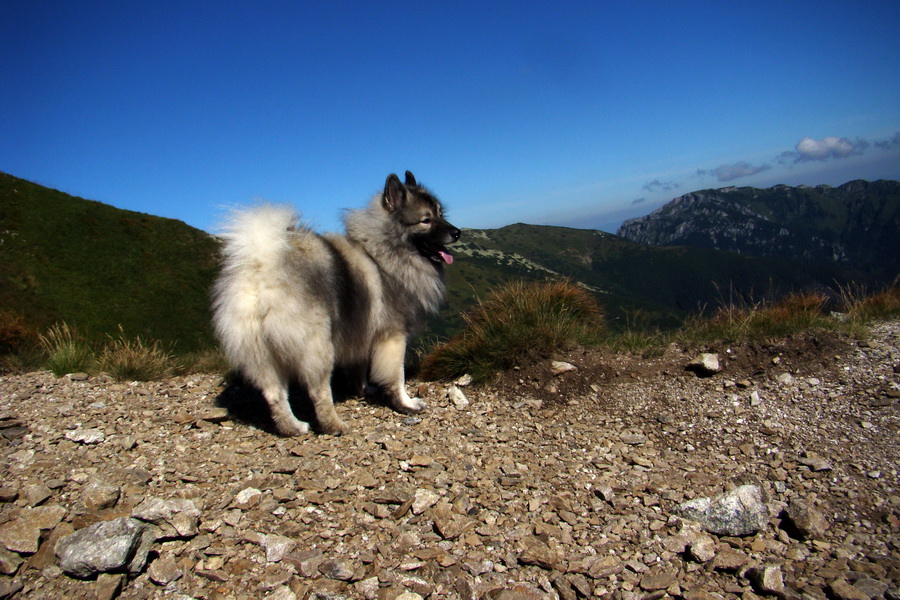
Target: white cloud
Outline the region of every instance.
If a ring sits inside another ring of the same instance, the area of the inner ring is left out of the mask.
[[[860,154],[868,147],[869,143],[863,140],[851,141],[846,138],[841,138],[830,136],[820,140],[816,140],[807,136],[801,139],[797,144],[793,153],[789,152],[784,153],[781,157],[788,158],[793,156],[795,162],[812,161],[822,161],[834,158],[838,159]]]

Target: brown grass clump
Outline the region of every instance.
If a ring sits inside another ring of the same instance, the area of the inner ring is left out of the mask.
[[[893,318],[900,316],[900,284],[895,283],[892,287],[882,292],[869,295],[851,292],[845,289],[842,294],[846,312],[853,319],[865,322],[875,320]]]
[[[120,325],[118,336],[110,338],[109,342],[103,349],[99,358],[100,369],[120,381],[147,381],[166,378],[171,376],[179,369],[179,365],[176,361],[171,351],[163,347],[162,343],[157,340],[146,340],[138,336],[134,338],[127,338]]]
[[[818,329],[835,330],[840,324],[828,315],[826,308],[829,302],[827,295],[816,293],[802,293],[789,295],[773,304],[767,305],[761,303],[748,306],[729,304],[721,307],[710,317],[697,316],[690,319],[675,336],[679,340],[685,342],[720,341],[731,342],[775,339],[792,335],[803,331]]]
[[[520,365],[526,365],[567,347],[575,345],[592,345],[598,343],[605,332],[602,310],[594,298],[586,291],[567,280],[538,283],[512,282],[496,290],[464,316],[466,327],[462,334],[436,347],[422,361],[420,375],[427,379],[449,379],[468,373],[477,381],[484,381],[499,372]]]

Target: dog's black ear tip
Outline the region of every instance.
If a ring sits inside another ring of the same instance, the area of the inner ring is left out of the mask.
[[[418,185],[415,177],[411,171],[407,170],[405,173],[405,184],[408,186],[414,187]]]

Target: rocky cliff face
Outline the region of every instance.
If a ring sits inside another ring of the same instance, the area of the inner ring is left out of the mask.
[[[732,187],[694,192],[675,199],[649,215],[626,221],[618,231],[619,235],[635,242],[660,246],[688,246],[710,248],[757,256],[846,263],[882,278],[892,278],[900,268],[900,183],[893,181],[852,181],[841,186],[793,187],[781,185],[766,189]]]

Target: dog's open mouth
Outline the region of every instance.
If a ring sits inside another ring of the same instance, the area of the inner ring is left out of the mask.
[[[434,262],[440,264],[452,265],[454,258],[449,252],[446,247],[440,246],[436,246],[426,243],[419,243],[417,247],[422,255]]]

